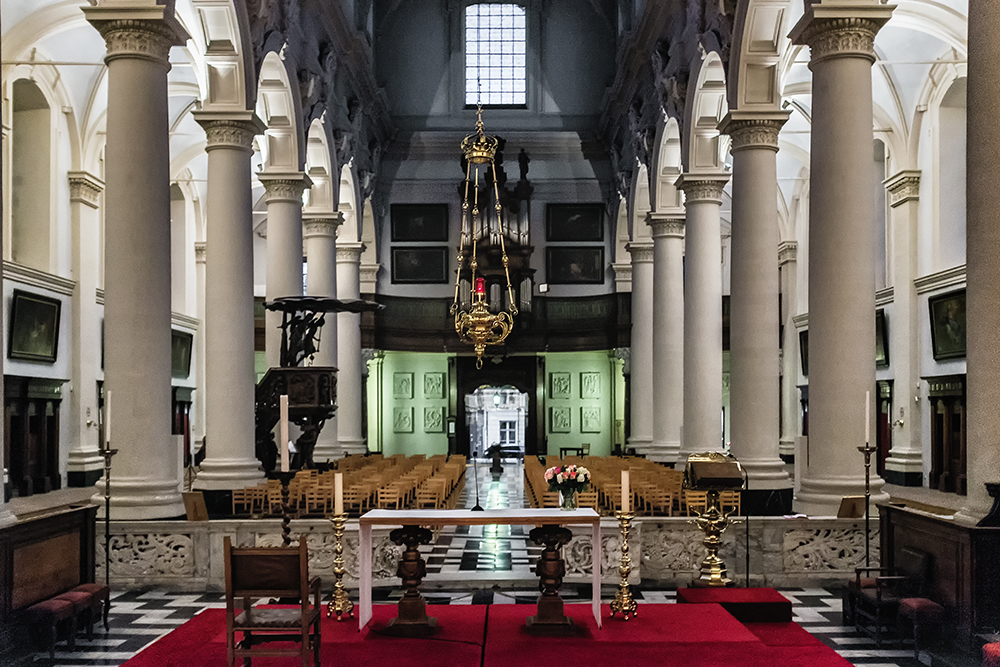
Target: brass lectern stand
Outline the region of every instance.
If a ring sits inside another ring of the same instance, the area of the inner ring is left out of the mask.
[[[704,532],[705,536],[703,543],[708,553],[700,566],[700,575],[692,581],[692,587],[721,587],[733,585],[733,581],[728,578],[725,564],[718,554],[722,543],[721,535],[730,524],[739,522],[730,518],[730,513],[722,513],[720,498],[720,491],[742,490],[745,485],[743,470],[738,461],[730,455],[719,452],[709,452],[689,456],[685,470],[684,489],[707,492],[707,507],[706,511],[690,521]]]

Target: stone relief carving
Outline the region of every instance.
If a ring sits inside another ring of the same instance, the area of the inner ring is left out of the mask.
[[[795,529],[785,532],[783,541],[784,570],[801,572],[829,570],[842,570],[853,571],[854,567],[864,566],[864,531],[858,529],[830,528],[826,529]],[[878,560],[878,529],[871,529],[871,552]],[[875,567],[877,562],[872,562]]]
[[[194,547],[191,535],[169,534],[121,534],[111,536],[110,545],[110,566],[112,576],[123,577],[150,576],[189,576],[195,574]],[[95,550],[95,560],[102,572],[105,561],[104,541],[99,540]]]
[[[691,529],[674,529],[661,526],[655,530],[646,530],[642,531],[640,552],[643,568],[653,573],[688,572],[698,569],[706,554],[702,532]],[[723,537],[724,542],[719,555],[728,563],[733,563],[736,553],[735,539],[731,533],[725,533]]]

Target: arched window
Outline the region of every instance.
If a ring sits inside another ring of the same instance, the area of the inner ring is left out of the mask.
[[[466,105],[526,105],[526,13],[524,8],[515,4],[491,4],[470,5],[466,8],[465,19]]]
[[[11,243],[10,258],[15,262],[45,271],[50,271],[51,136],[51,110],[45,96],[34,82],[24,79],[13,82],[11,148],[12,170],[11,217]]]

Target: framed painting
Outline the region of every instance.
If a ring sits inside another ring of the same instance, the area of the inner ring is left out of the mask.
[[[425,398],[444,398],[444,373],[437,372],[424,373],[423,380],[424,385],[423,392]]]
[[[415,284],[448,283],[448,246],[433,246],[431,247],[392,247],[391,264],[391,279],[393,284]]]
[[[886,318],[884,309],[877,309],[875,321],[876,343],[876,367],[881,368],[889,367],[889,340],[887,330]]]
[[[551,284],[603,284],[605,280],[604,246],[547,246],[546,251],[546,268],[547,282]]]
[[[191,354],[193,341],[193,335],[187,332],[172,330],[171,343],[171,376],[174,378],[187,378],[190,373]]]
[[[604,240],[603,228],[604,224],[604,205],[599,203],[592,204],[548,204],[546,211],[546,240],[560,242],[600,242]]]
[[[581,407],[581,424],[580,429],[582,433],[599,433],[601,430],[601,407]]]
[[[571,430],[571,407],[552,407],[550,410],[550,433],[569,433]]]
[[[444,428],[443,407],[425,407],[423,410],[423,429],[425,433],[444,433]]]
[[[933,356],[935,360],[958,358],[966,356],[966,293],[964,289],[958,291],[929,298],[928,302]]]
[[[552,372],[550,375],[550,398],[556,399],[559,398],[570,398],[571,394],[571,374],[567,372]]]
[[[808,376],[808,330],[799,331],[799,347],[802,372],[803,376]]]
[[[406,242],[431,241],[448,241],[448,204],[392,204],[390,208],[391,228],[391,240]]]
[[[395,372],[393,375],[393,398],[398,399],[413,399],[413,372]]]
[[[393,433],[413,433],[413,407],[393,407]]]
[[[57,357],[61,306],[61,300],[15,289],[12,293],[8,354],[9,358],[53,363]]]

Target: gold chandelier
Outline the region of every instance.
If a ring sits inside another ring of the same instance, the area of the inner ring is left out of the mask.
[[[460,145],[467,164],[462,207],[462,224],[454,300],[450,310],[455,319],[455,329],[461,340],[473,344],[477,357],[477,368],[481,368],[486,346],[500,344],[506,339],[513,327],[513,319],[518,313],[509,274],[509,263],[505,247],[501,204],[494,160],[498,145],[498,139],[484,134],[481,105],[477,111],[476,133],[465,138]],[[492,170],[494,206],[503,269],[506,279],[509,302],[509,309],[492,314],[487,307],[485,278],[477,275],[479,266],[478,255],[478,239],[488,227],[486,223],[487,215],[480,216],[479,199],[479,183],[481,175],[485,183]],[[471,273],[470,287],[470,304],[467,310],[463,310],[460,302],[461,284],[467,246],[471,246],[469,269]],[[470,211],[470,185],[473,191]]]

